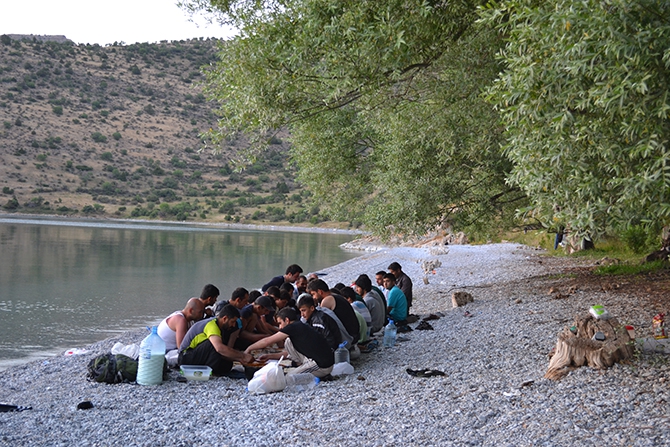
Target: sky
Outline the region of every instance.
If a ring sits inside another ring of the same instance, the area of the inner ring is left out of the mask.
[[[104,45],[116,42],[128,44],[147,42],[151,43],[163,40],[182,40],[201,37],[212,37],[225,38],[234,35],[232,31],[217,24],[207,24],[204,18],[200,17],[197,24],[190,21],[188,14],[176,6],[177,0],[31,0],[27,1],[3,0],[0,16],[0,35],[6,34],[63,35],[78,44],[95,44]]]

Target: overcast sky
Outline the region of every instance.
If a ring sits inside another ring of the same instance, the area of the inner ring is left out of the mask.
[[[129,44],[140,42],[157,42],[163,40],[180,40],[201,37],[213,37],[224,38],[232,35],[231,31],[215,24],[209,26],[204,19],[199,20],[200,26],[189,21],[188,15],[176,6],[177,0],[29,0],[25,1],[13,0],[3,0],[0,15],[0,34],[64,35],[76,43],[105,45],[115,42],[122,42]]]

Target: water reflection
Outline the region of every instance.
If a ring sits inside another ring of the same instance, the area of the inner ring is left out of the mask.
[[[0,368],[8,361],[79,346],[102,339],[119,332],[153,323],[173,310],[180,309],[188,297],[198,295],[204,283],[213,283],[221,289],[221,298],[227,298],[235,287],[255,288],[283,271],[288,264],[299,263],[306,271],[315,271],[357,256],[339,249],[339,244],[352,239],[352,235],[205,228],[184,226],[117,225],[113,229],[100,223],[76,226],[77,222],[35,221],[0,219]]]

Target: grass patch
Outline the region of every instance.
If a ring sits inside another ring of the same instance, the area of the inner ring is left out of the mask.
[[[624,275],[633,275],[653,273],[667,269],[669,264],[663,261],[656,261],[642,264],[625,264],[602,266],[599,267],[594,270],[594,274],[603,276]]]

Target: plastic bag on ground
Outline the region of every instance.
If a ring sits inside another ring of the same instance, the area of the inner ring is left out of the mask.
[[[271,362],[266,365],[255,373],[253,377],[248,384],[248,391],[253,394],[262,394],[282,391],[286,386],[286,381],[283,370],[279,362]]]
[[[178,349],[174,349],[167,352],[165,355],[166,362],[168,366],[173,368],[177,366],[178,362],[179,353]]]
[[[340,363],[336,363],[333,367],[331,374],[333,376],[345,375],[349,375],[354,373],[354,369],[352,365],[346,362],[342,362]]]
[[[118,354],[122,354],[135,360],[137,360],[139,356],[139,345],[133,344],[125,345],[117,341],[113,346],[110,352],[115,355]]]

